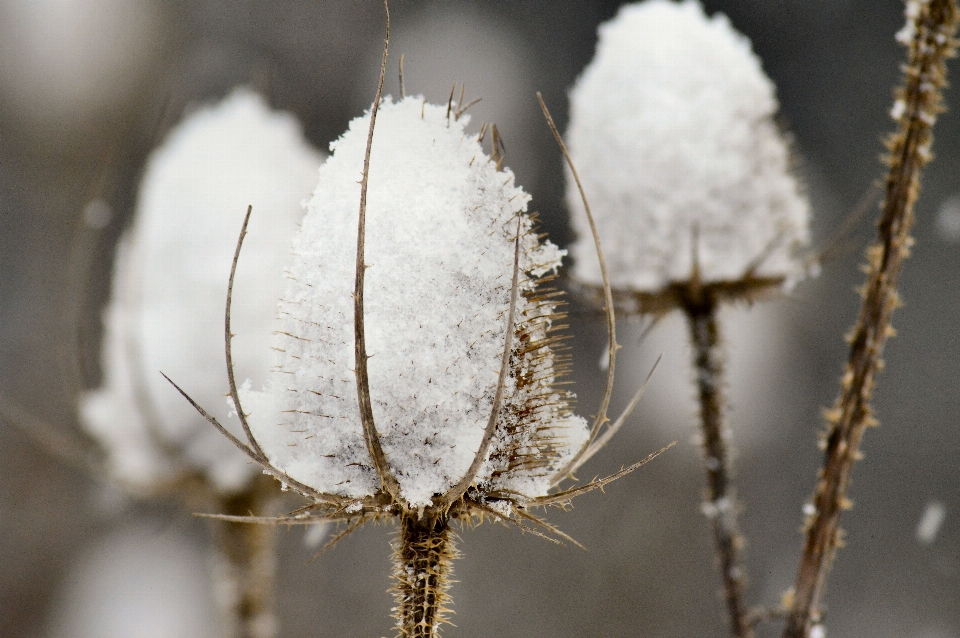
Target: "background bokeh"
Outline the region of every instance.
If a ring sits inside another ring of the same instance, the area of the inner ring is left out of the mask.
[[[371,0],[0,0],[0,394],[63,432],[76,434],[75,392],[98,384],[99,313],[108,289],[114,242],[129,219],[146,154],[190,105],[220,98],[238,84],[253,85],[277,108],[295,112],[313,144],[324,149],[373,98],[383,26],[380,4]],[[582,479],[614,470],[677,438],[681,444],[641,470],[549,517],[589,549],[559,547],[495,524],[462,531],[454,594],[456,613],[446,635],[547,636],[720,636],[725,630],[707,524],[699,512],[702,478],[693,436],[695,411],[682,322],[673,317],[640,341],[641,324],[624,321],[615,414],[661,352],[666,356],[639,410],[614,444],[590,462]],[[868,432],[851,493],[856,507],[843,518],[848,540],[833,571],[826,599],[830,636],[960,638],[960,285],[960,97],[948,89],[949,111],[935,128],[936,161],[927,169],[917,210],[916,247],[902,278],[903,307],[893,318],[900,335],[890,343],[875,402],[882,427]],[[174,502],[135,503],[91,476],[57,461],[18,431],[0,423],[0,636],[211,636],[204,525]],[[861,251],[873,228],[863,220],[818,279],[802,284],[791,298],[725,314],[731,365],[731,401],[752,604],[774,604],[792,583],[800,543],[801,507],[813,488],[821,410],[833,402],[845,352],[842,336],[855,317]],[[475,122],[496,120],[505,140],[507,157],[555,243],[569,243],[560,159],[533,96],[539,89],[563,128],[566,117],[566,91],[593,54],[597,24],[613,16],[619,2],[581,0],[394,0],[389,92],[396,92],[396,58],[404,52],[407,91],[445,102],[454,81],[485,100],[471,110]],[[904,20],[898,0],[704,0],[709,12],[723,11],[750,40],[778,88],[783,126],[794,136],[798,167],[814,203],[814,237],[822,245],[883,171],[880,159],[903,51],[892,39]],[[311,564],[302,530],[281,530],[280,596],[282,636],[389,635],[389,528],[371,524]],[[571,309],[576,385],[582,414],[598,405],[602,378],[597,364],[607,340],[599,317],[574,303]],[[924,512],[945,514],[934,538],[916,532]],[[779,623],[770,623],[760,635],[779,635]]]

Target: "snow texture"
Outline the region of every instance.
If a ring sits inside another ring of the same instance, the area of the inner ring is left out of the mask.
[[[499,172],[474,135],[464,132],[468,117],[450,118],[447,107],[429,104],[419,96],[396,102],[384,99],[377,118],[370,165],[366,226],[364,315],[372,412],[388,464],[400,483],[401,496],[412,509],[431,505],[433,497],[448,490],[464,476],[479,447],[493,405],[505,342],[518,219],[530,199],[507,169]],[[274,466],[321,492],[359,498],[376,493],[381,488],[363,437],[354,370],[354,290],[360,184],[370,113],[351,122],[349,130],[333,144],[294,246],[295,260],[290,272],[291,284],[282,302],[277,334],[278,365],[262,392],[243,391],[241,397],[255,436]],[[551,479],[588,436],[585,421],[570,414],[568,394],[553,389],[557,360],[548,343],[556,302],[538,297],[537,278],[558,268],[563,252],[549,242],[540,243],[527,216],[520,217],[520,286],[510,371],[493,445],[476,482],[482,493],[507,489],[531,497],[546,493]]]
[[[105,385],[81,397],[81,420],[107,450],[113,474],[129,486],[150,489],[190,470],[204,474],[215,488],[227,492],[240,489],[258,469],[199,415],[159,374],[163,371],[210,412],[224,420],[227,410],[223,396],[228,389],[224,359],[223,313],[231,261],[246,207],[253,204],[253,213],[237,273],[233,306],[234,358],[240,379],[270,367],[269,346],[277,300],[284,288],[283,268],[289,260],[290,241],[303,214],[302,201],[309,196],[324,156],[304,142],[298,122],[289,114],[272,112],[258,95],[240,88],[216,106],[202,108],[185,119],[150,158],[141,187],[135,219],[118,245],[111,300],[106,310],[102,362]]]
[[[655,293],[672,283],[690,280],[695,250],[703,282],[737,281],[753,266],[757,276],[783,278],[788,286],[806,274],[801,254],[809,241],[807,200],[789,171],[789,147],[772,118],[778,107],[772,82],[766,77],[748,42],[720,13],[709,19],[695,0],[678,3],[663,0],[651,0],[622,7],[616,18],[600,27],[596,56],[571,90],[571,116],[566,138],[597,223],[614,288]],[[589,284],[602,283],[593,241],[576,185],[568,173],[567,196],[579,240],[572,246],[576,277]]]

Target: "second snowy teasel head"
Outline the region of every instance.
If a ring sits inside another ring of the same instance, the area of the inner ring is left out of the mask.
[[[746,37],[736,32],[723,14],[707,17],[697,1],[649,0],[623,6],[615,18],[600,27],[596,54],[571,91],[570,123],[565,137],[592,207],[605,251],[612,287],[650,299],[666,294],[671,286],[697,279],[701,284],[735,287],[745,294],[744,281],[761,288],[787,288],[808,273],[809,204],[790,168],[790,147],[773,119],[778,107],[773,83],[767,78]],[[575,260],[575,277],[587,285],[600,286],[601,276],[592,253],[591,236],[574,181],[568,179],[568,198],[579,240],[571,249]]]
[[[545,495],[589,438],[590,427],[571,412],[572,395],[554,386],[567,367],[555,333],[560,327],[557,294],[542,287],[545,276],[558,269],[563,252],[548,241],[541,242],[526,211],[530,197],[482,149],[478,135],[465,132],[468,116],[454,117],[447,106],[430,105],[418,96],[394,102],[388,97],[380,105],[372,140],[366,205],[363,315],[372,416],[388,474],[395,478],[397,491],[389,500],[405,510],[452,506],[443,498],[456,491],[493,506],[498,498],[520,503]],[[262,391],[242,390],[240,394],[253,436],[275,469],[315,492],[364,507],[384,492],[365,432],[358,394],[355,336],[355,296],[358,212],[370,113],[353,121],[348,131],[334,143],[294,246],[289,289],[281,301],[276,343],[277,365]],[[500,383],[505,344],[511,342],[507,372]]]
[[[246,376],[268,364],[274,304],[285,284],[281,271],[289,256],[289,239],[303,215],[302,200],[309,195],[324,155],[305,142],[299,124],[291,114],[272,110],[263,98],[247,88],[238,88],[217,104],[197,108],[179,123],[150,157],[146,167],[132,224],[118,243],[110,302],[105,311],[102,361],[104,382],[101,388],[83,393],[80,402],[81,422],[106,451],[109,475],[133,492],[148,493],[179,488],[187,478],[197,477],[216,494],[227,495],[248,489],[256,469],[204,421],[189,405],[179,400],[157,371],[162,370],[190,388],[193,395],[219,415],[228,413],[222,397],[227,384],[223,369],[223,298],[235,242],[230,230],[250,203],[262,213],[254,223],[237,283],[234,322],[239,336],[234,346],[238,371]]]

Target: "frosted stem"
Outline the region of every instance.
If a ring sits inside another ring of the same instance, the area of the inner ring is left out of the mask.
[[[945,83],[945,60],[953,55],[959,11],[955,0],[930,0],[908,4],[908,25],[897,37],[910,48],[908,64],[904,67],[905,81],[891,114],[899,122],[899,129],[889,142],[889,170],[886,182],[886,195],[878,225],[878,239],[868,250],[868,271],[860,313],[849,339],[849,353],[839,398],[828,416],[823,465],[819,473],[813,501],[813,512],[807,520],[804,543],[784,636],[788,638],[803,638],[810,635],[812,627],[821,622],[820,601],[825,587],[826,575],[840,541],[839,518],[848,503],[846,496],[852,469],[865,428],[874,423],[869,404],[876,374],[882,366],[882,354],[886,339],[893,333],[890,323],[891,312],[898,304],[897,286],[900,271],[912,245],[913,206],[919,191],[920,170],[931,159],[932,127],[937,115],[942,109],[941,90]]]
[[[275,563],[276,535],[274,526],[217,520],[216,538],[221,562],[222,613],[231,625],[229,636],[237,638],[276,638],[278,626],[275,613],[274,587],[276,574]],[[261,514],[275,488],[273,480],[263,475],[250,490],[223,500],[221,511],[228,515],[245,516]]]
[[[439,635],[439,625],[444,622],[449,598],[447,592],[450,582],[452,560],[457,556],[449,526],[449,518],[444,515],[432,514],[428,510],[421,519],[413,512],[405,513],[401,520],[399,537],[395,543],[395,576],[397,583],[394,589],[397,603],[396,607],[398,634],[399,638],[432,638]]]
[[[731,634],[738,638],[753,636],[744,602],[745,578],[739,555],[743,542],[737,527],[735,495],[732,486],[732,466],[728,444],[729,432],[725,421],[724,370],[717,315],[717,298],[696,283],[691,283],[683,297],[683,307],[687,317],[693,347],[707,485],[704,512],[711,522],[716,552],[719,560],[725,600],[729,615]]]

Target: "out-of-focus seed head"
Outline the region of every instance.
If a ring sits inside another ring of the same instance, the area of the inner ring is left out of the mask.
[[[291,115],[271,111],[262,98],[247,89],[239,89],[218,104],[195,111],[176,127],[150,158],[143,179],[134,220],[118,246],[111,297],[104,319],[103,386],[81,397],[81,422],[106,448],[113,475],[131,487],[149,490],[176,480],[186,472],[201,474],[215,490],[228,492],[242,488],[258,470],[205,421],[159,374],[160,370],[176,378],[216,414],[227,415],[223,395],[228,386],[223,363],[223,304],[237,229],[248,204],[258,209],[237,279],[234,324],[238,336],[234,346],[239,373],[247,375],[269,365],[268,349],[276,300],[286,285],[281,273],[289,255],[289,239],[303,215],[301,202],[309,195],[324,156],[304,142],[299,125]]]
[[[696,0],[679,3],[666,0],[651,0],[624,6],[614,19],[600,27],[596,56],[572,88],[570,122],[566,137],[598,225],[613,288],[655,295],[672,284],[697,278],[704,283],[741,281],[747,275],[789,285],[807,273],[803,253],[809,242],[808,203],[791,171],[788,144],[772,119],[778,108],[773,84],[765,75],[746,38],[734,30],[723,14],[708,18]],[[568,199],[579,240],[571,249],[575,262],[575,277],[589,285],[601,284],[590,232],[576,186],[568,179]]]

